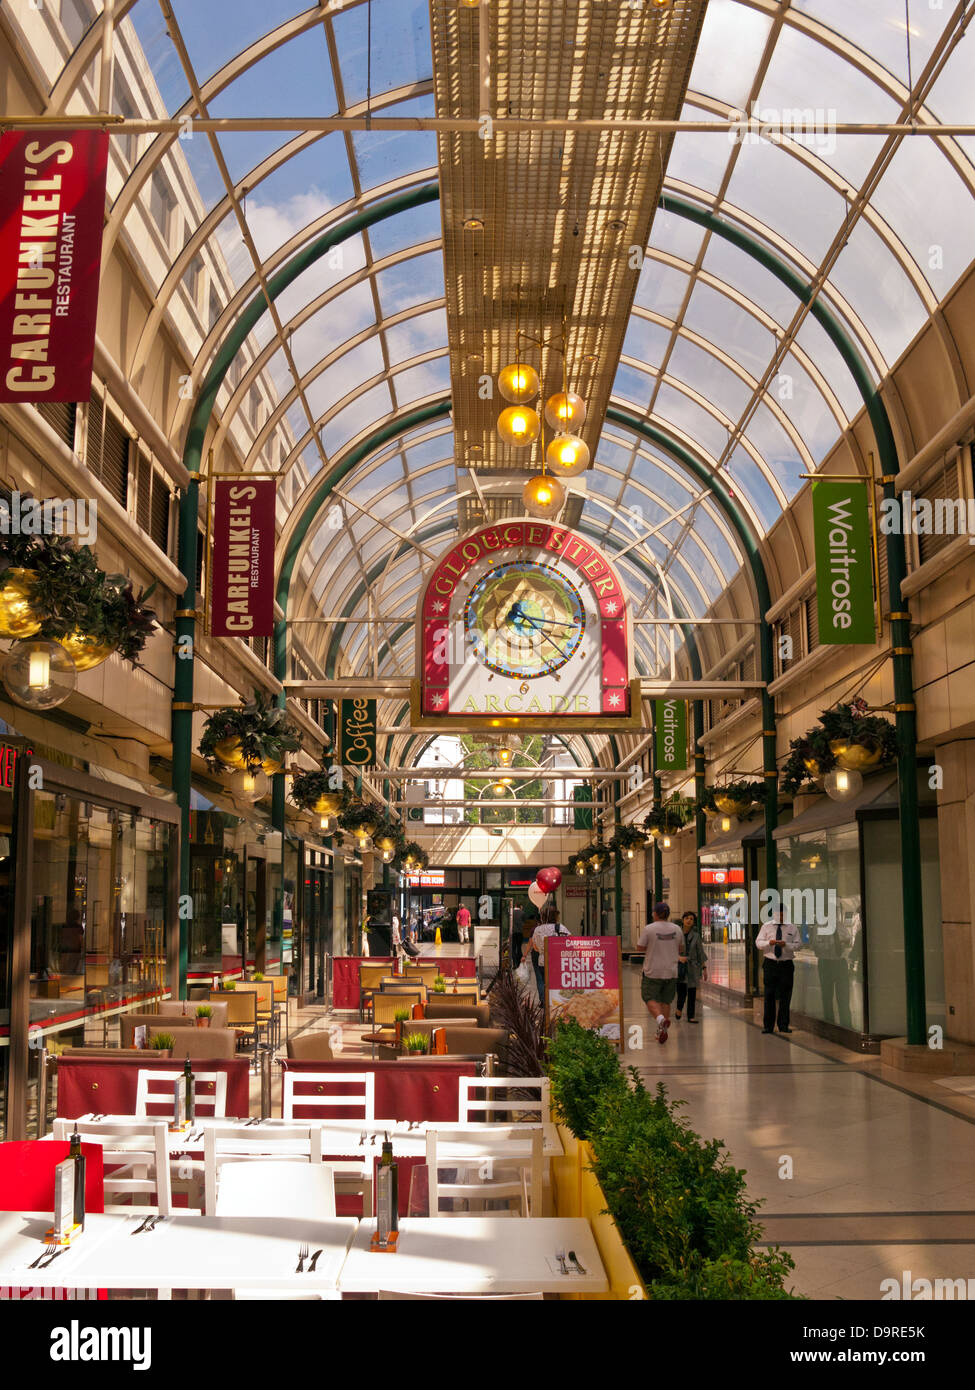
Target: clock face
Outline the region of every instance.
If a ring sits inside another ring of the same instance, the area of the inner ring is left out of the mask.
[[[582,727],[620,727],[619,720],[639,721],[639,702],[630,704],[629,637],[625,596],[613,567],[592,544],[570,529],[525,519],[486,527],[461,538],[429,575],[418,605],[418,678],[415,689],[414,720],[458,728],[547,727],[564,718]]]
[[[551,675],[569,662],[582,642],[586,627],[586,613],[582,595],[574,583],[553,564],[524,561],[514,561],[494,566],[473,585],[464,606],[464,629],[475,656],[488,670],[505,677],[529,680]]]

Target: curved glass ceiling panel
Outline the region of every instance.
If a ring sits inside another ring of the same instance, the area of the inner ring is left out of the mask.
[[[430,241],[440,241],[442,230],[439,199],[402,212],[372,225],[367,232],[371,248],[377,260],[404,248]]]
[[[781,362],[777,373],[770,383],[771,395],[796,428],[817,464],[821,461],[836,442],[840,432],[840,427],[821,392],[791,352]]]
[[[353,196],[353,187],[341,135],[333,134],[313,144],[290,158],[258,185],[246,200],[247,218],[261,257],[265,258],[316,219],[322,217]],[[315,264],[320,274],[322,268],[334,269],[348,257],[350,242],[345,242],[330,255]],[[240,174],[248,172],[250,164]]]
[[[780,504],[762,472],[757,468],[753,459],[742,446],[738,444],[722,471],[722,475],[733,494],[738,493],[745,497],[757,513],[764,530],[769,530],[781,514]]]
[[[300,34],[270,51],[226,86],[209,104],[210,114],[216,116],[248,116],[330,115],[337,110],[337,102],[324,35],[320,25]],[[291,137],[288,133],[270,132],[278,143]]]
[[[712,355],[685,339],[678,338],[668,365],[668,374],[677,378],[701,393],[729,418],[738,419],[750,400],[752,391],[748,384]]]
[[[626,365],[621,365],[616,372],[613,385],[613,395],[625,402],[644,410],[648,407],[653,383],[648,374]]]
[[[341,9],[337,6],[333,9],[333,25],[346,104],[351,105],[366,100],[368,86],[375,95],[390,89],[425,80],[432,81],[432,51],[427,0],[372,0],[371,7],[365,4]]]
[[[852,419],[863,407],[863,400],[849,368],[823,327],[811,314],[806,314],[795,340],[816,365],[838,399],[848,419]],[[871,367],[867,364],[868,375],[876,379]]]
[[[443,255],[438,250],[404,262],[380,272],[375,277],[382,309],[385,315],[391,316],[411,306],[442,298],[444,293]]]
[[[373,337],[345,353],[314,380],[307,383],[305,392],[314,417],[318,419],[346,395],[357,388],[360,384],[382,373],[386,367],[378,338]]]
[[[161,97],[167,113],[171,115],[181,108],[191,96],[190,88],[175,48],[167,31],[166,23],[157,0],[139,0],[126,17],[132,23],[145,56],[148,69]]]
[[[226,188],[209,140],[205,135],[197,134],[193,138],[180,142],[179,149],[189,168],[207,213],[226,195]]]
[[[691,90],[713,96],[743,110],[748,98],[755,72],[759,65],[771,27],[771,19],[757,10],[730,0],[710,0],[696,51],[689,84]]]
[[[720,457],[728,442],[728,430],[702,407],[672,386],[661,384],[654,406],[654,417],[674,424],[686,435],[696,442],[713,457]]]
[[[189,56],[199,77],[205,81],[235,56],[287,20],[309,7],[298,0],[234,0],[232,17],[226,16],[227,22],[214,22],[213,7],[195,0],[172,0],[172,7],[184,39]],[[324,50],[324,41],[319,28],[319,41]]]
[[[322,429],[322,439],[327,454],[332,457],[350,440],[371,425],[383,420],[391,411],[392,405],[389,389],[384,382],[367,391],[347,406]]]
[[[872,198],[874,204],[911,253],[940,301],[972,260],[973,195],[932,140],[907,139],[901,143]]]
[[[638,305],[670,318],[676,317],[680,310],[687,292],[689,276],[652,258],[648,257],[644,262],[634,299]]]
[[[291,350],[299,372],[303,376],[338,347],[343,342],[375,324],[375,311],[369,282],[364,282],[351,287],[292,332],[290,339]]]
[[[907,50],[908,36],[904,8],[887,0],[858,0],[852,5],[846,0],[799,0],[797,8],[825,24],[881,63],[906,86],[908,73]],[[910,35],[911,63],[914,80],[930,56],[935,43],[946,23],[948,11],[919,0],[910,6]]]
[[[726,579],[730,579],[741,566],[741,559],[728,543],[706,507],[702,506],[697,509],[694,528],[696,534],[706,546],[708,557],[715,563]]]
[[[445,355],[439,358],[396,373],[393,383],[398,403],[402,405],[435,394],[450,393],[450,372],[448,359]]]
[[[819,263],[843,222],[846,206],[844,199],[821,179],[785,150],[772,144],[763,143],[759,145],[743,145],[726,196],[728,202],[752,215],[784,237],[804,255]]]
[[[704,230],[696,224],[685,218],[659,208],[655,211],[649,246],[676,256],[692,265],[696,262],[704,236]]]
[[[790,323],[799,306],[799,300],[783,283],[757,260],[722,236],[712,236],[702,268],[741,293],[784,328]]]
[[[859,138],[829,136],[828,125],[830,118],[851,122],[880,122],[894,120],[899,113],[897,105],[875,82],[818,42],[787,23],[781,31],[759,98],[759,112],[788,119],[791,113],[813,111],[815,120],[826,122],[825,134],[806,143],[811,151],[859,187],[873,157],[871,147],[879,153],[882,137],[864,145]]]
[[[405,174],[437,167],[437,146],[435,133],[431,131],[394,131],[381,129],[368,132],[354,132],[351,137],[363,187],[373,187]],[[424,96],[386,107],[382,114],[389,117],[431,116],[435,114],[432,96]]]
[[[927,318],[927,312],[913,285],[870,227],[861,221],[854,226],[847,244],[831,272],[830,280],[869,329],[887,363],[892,364],[918,332]]]
[[[775,346],[774,335],[748,313],[722,293],[704,284],[696,284],[684,321],[687,326],[722,349],[730,356],[738,361],[754,376],[760,376]]]
[[[785,430],[765,404],[759,403],[751,415],[745,433],[749,443],[759,451],[767,466],[776,478],[787,497],[791,498],[801,485],[797,475],[806,468],[795,445]]]
[[[623,355],[633,357],[642,363],[655,368],[660,366],[670,342],[672,330],[644,318],[634,313],[630,318],[623,347]]]
[[[707,132],[676,134],[667,167],[668,181],[688,183],[696,188],[704,189],[713,194],[717,192],[724,178],[731,146],[721,135]],[[713,113],[688,104],[681,113],[681,118],[691,121],[714,118]]]
[[[447,321],[445,309],[437,309],[386,329],[386,340],[391,360],[394,364],[411,358],[421,353],[447,344]]]

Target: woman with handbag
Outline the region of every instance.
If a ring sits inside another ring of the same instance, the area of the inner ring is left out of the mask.
[[[684,938],[678,961],[678,973],[675,1018],[680,1020],[686,999],[688,1023],[698,1024],[699,1020],[695,1017],[696,991],[702,980],[707,978],[707,956],[704,949],[696,912],[688,911],[682,914],[681,922]]]

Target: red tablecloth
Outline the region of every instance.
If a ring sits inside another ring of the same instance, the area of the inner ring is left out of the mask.
[[[182,1063],[168,1058],[137,1059],[101,1057],[90,1061],[80,1058],[64,1058],[58,1062],[58,1117],[72,1118],[91,1112],[106,1114],[133,1115],[135,1110],[138,1071],[147,1069],[164,1071],[182,1070]],[[205,1063],[194,1070],[207,1071],[225,1071],[228,1075],[226,1108],[229,1116],[245,1117],[250,1115],[249,1082],[249,1060],[242,1057],[234,1059],[206,1059]],[[205,1093],[206,1085],[201,1083],[200,1094]]]
[[[459,1077],[477,1075],[477,1064],[473,1061],[382,1061],[356,1057],[343,1061],[302,1061],[281,1059],[282,1068],[296,1073],[355,1072],[375,1072],[375,1114],[381,1118],[411,1121],[449,1121],[457,1119],[459,1106]],[[301,1083],[296,1083],[296,1101],[294,1115],[296,1119],[319,1115],[322,1111],[299,1106],[297,1101],[302,1089]],[[333,1118],[353,1118],[357,1112],[351,1107],[345,1114],[336,1109]],[[306,1089],[312,1093],[314,1084],[309,1083]],[[341,1086],[352,1091],[356,1088]]]
[[[359,1010],[359,965],[364,964],[378,964],[387,960],[392,964],[392,958],[376,957],[334,957],[333,964],[333,1008],[337,1010]],[[476,960],[472,957],[421,957],[411,963],[423,965],[437,965],[448,978],[458,977],[463,979],[474,978],[476,971]]]

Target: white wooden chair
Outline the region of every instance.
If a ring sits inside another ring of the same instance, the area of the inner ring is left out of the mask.
[[[107,1196],[124,1197],[154,1194],[156,1210],[160,1216],[168,1216],[172,1210],[172,1195],[167,1123],[162,1120],[114,1119],[108,1122],[56,1119],[54,1125],[54,1139],[64,1142],[77,1130],[82,1140],[102,1145],[105,1170],[104,1190]],[[105,1205],[105,1211],[131,1211],[132,1205]]]
[[[362,1109],[362,1114],[351,1117],[372,1122],[375,1118],[375,1076],[373,1072],[350,1073],[330,1072],[316,1073],[285,1070],[283,1074],[282,1115],[285,1120],[293,1120],[295,1107],[314,1109],[319,1112],[321,1120],[331,1118],[328,1112],[343,1108]],[[336,1092],[334,1086],[354,1084],[362,1087],[362,1094]],[[315,1089],[310,1093],[295,1094],[295,1086],[313,1085]]]
[[[544,1195],[543,1133],[540,1127],[506,1126],[496,1130],[489,1128],[465,1129],[434,1126],[427,1129],[426,1154],[428,1170],[430,1216],[461,1214],[456,1208],[443,1208],[442,1203],[459,1199],[469,1203],[471,1210],[483,1209],[485,1202],[495,1200],[518,1201],[521,1216],[542,1215]],[[440,1170],[455,1170],[455,1177],[446,1183],[440,1180]]]
[[[459,1119],[461,1123],[494,1122],[489,1116],[498,1116],[501,1123],[512,1123],[515,1115],[526,1115],[530,1123],[548,1123],[550,1116],[550,1082],[548,1077],[480,1077],[462,1076],[459,1080]],[[539,1100],[514,1097],[506,1097],[505,1093],[518,1090],[540,1091]],[[486,1098],[472,1099],[473,1091],[487,1091]]]
[[[173,1114],[173,1089],[175,1082],[183,1076],[183,1071],[167,1071],[140,1069],[137,1074],[136,1116],[152,1118],[171,1118]],[[207,1072],[193,1072],[196,1084],[195,1111],[197,1118],[207,1114],[214,1118],[224,1118],[226,1114],[227,1073],[223,1071]],[[201,1083],[214,1083],[214,1094],[200,1093],[199,1087]]]

